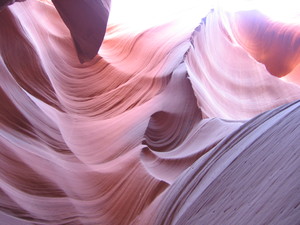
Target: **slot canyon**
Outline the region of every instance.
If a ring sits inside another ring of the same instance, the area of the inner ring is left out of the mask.
[[[290,13],[293,21],[278,20],[255,8],[232,10],[197,0],[176,1],[168,0],[139,1],[135,0],[1,0],[0,5],[0,127],[0,225],[7,225],[180,225],[254,225],[265,224],[300,225],[300,10]],[[271,2],[268,7],[273,8],[276,3]]]

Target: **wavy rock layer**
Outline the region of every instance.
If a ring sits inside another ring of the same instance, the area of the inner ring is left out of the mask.
[[[185,23],[188,13],[163,23],[147,24],[142,28],[135,29],[121,23],[109,22],[100,51],[91,61],[81,64],[78,59],[86,60],[92,57],[80,55],[72,23],[65,25],[64,11],[58,11],[47,1],[40,2],[27,0],[4,9],[0,12],[0,72],[1,79],[0,142],[0,193],[1,223],[6,224],[251,224],[299,224],[299,167],[300,103],[296,100],[300,98],[298,45],[300,36],[295,27],[268,21],[259,24],[249,19],[252,12],[227,13],[219,10],[212,11],[200,22]],[[105,10],[110,10],[107,1],[102,1]],[[80,40],[80,48],[86,44],[85,40]],[[282,59],[278,65],[279,54],[287,48],[281,55]],[[265,47],[266,37],[269,45]]]

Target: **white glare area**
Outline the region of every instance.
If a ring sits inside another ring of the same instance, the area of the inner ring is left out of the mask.
[[[209,3],[211,1],[191,0],[126,0],[111,0],[111,7],[109,19],[109,23],[125,24],[138,28],[149,27],[166,23],[175,19],[180,19],[196,20],[200,22],[202,17],[206,16],[209,11],[213,8],[213,4]]]
[[[187,20],[187,22],[194,20],[199,20],[208,14],[211,8],[219,8],[230,12],[234,12],[244,10],[251,10],[255,9],[258,10],[272,19],[278,21],[289,23],[300,23],[300,4],[299,0],[234,0],[158,0],[111,0],[111,7],[109,23],[125,24],[137,28],[148,27],[165,23],[172,20],[181,18]]]

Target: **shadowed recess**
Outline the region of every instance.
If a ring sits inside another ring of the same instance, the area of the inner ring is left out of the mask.
[[[83,63],[92,59],[96,56],[103,40],[105,34],[109,13],[103,4],[101,0],[52,0],[53,3],[63,20],[66,25],[69,29],[75,45],[80,62]]]

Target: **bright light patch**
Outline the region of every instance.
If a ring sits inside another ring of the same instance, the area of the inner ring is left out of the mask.
[[[165,23],[178,18],[183,18],[189,21],[204,17],[212,8],[220,8],[226,11],[234,12],[242,10],[251,10],[255,9],[260,11],[272,19],[278,21],[289,23],[300,23],[300,5],[297,0],[284,0],[279,1],[265,0],[209,0],[211,1],[203,0],[128,0],[112,0],[109,23],[125,24],[131,27],[140,28],[145,28]]]
[[[132,27],[139,28],[145,28],[162,24],[169,22],[175,19],[181,18],[186,19],[193,20],[197,19],[197,21],[206,15],[213,6],[214,5],[206,1],[192,0],[146,0],[112,0],[111,4],[111,8],[109,20],[109,23],[125,24]]]

